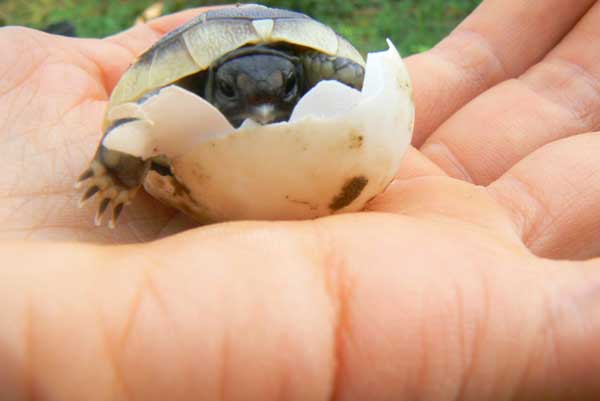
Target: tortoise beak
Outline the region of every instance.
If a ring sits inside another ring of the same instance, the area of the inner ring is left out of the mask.
[[[276,118],[276,114],[274,105],[269,103],[265,103],[267,104],[262,104],[253,108],[251,114],[250,118],[251,118],[256,122],[263,125],[273,122]]]

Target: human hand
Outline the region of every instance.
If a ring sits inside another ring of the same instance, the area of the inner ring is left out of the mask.
[[[600,316],[598,312],[599,260],[561,262],[538,258],[583,259],[599,255],[600,137],[593,133],[600,121],[599,58],[600,4],[593,1],[570,3],[560,0],[537,2],[488,0],[436,49],[408,60],[415,87],[417,114],[415,146],[407,155],[396,182],[369,206],[371,212],[338,216],[307,222],[251,222],[217,225],[192,230],[149,244],[105,247],[67,243],[5,242],[2,246],[6,263],[0,270],[0,356],[0,389],[7,389],[5,399],[34,398],[63,399],[358,399],[591,400],[599,398]],[[122,228],[113,232],[90,227],[92,209],[76,212],[72,182],[92,154],[108,90],[134,56],[156,38],[144,27],[104,41],[63,39],[23,30],[0,30],[0,48],[12,49],[24,33],[38,46],[23,45],[11,64],[1,67],[2,154],[6,169],[1,176],[3,235],[7,240],[26,237],[135,242],[178,230],[185,221],[146,197],[130,208]],[[190,15],[154,21],[160,31],[169,30]],[[69,84],[52,84],[54,76],[69,77]],[[114,43],[126,43],[134,49],[130,53]]]
[[[193,226],[192,222],[140,191],[116,230],[94,227],[90,223],[94,205],[81,209],[74,207],[80,194],[72,189],[78,176],[86,167],[99,141],[102,120],[110,93],[122,74],[135,58],[162,35],[198,14],[201,10],[191,10],[154,21],[147,25],[139,25],[123,33],[103,40],[93,39],[76,39],[50,35],[23,28],[3,28],[0,32],[0,47],[5,54],[0,63],[0,107],[1,153],[8,168],[0,176],[0,238],[54,239],[120,243],[147,241]]]

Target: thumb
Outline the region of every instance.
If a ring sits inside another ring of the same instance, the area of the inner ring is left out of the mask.
[[[0,275],[0,399],[121,400],[125,399],[158,400],[282,399],[323,400],[331,392],[332,350],[331,302],[315,269],[307,263],[310,251],[292,244],[295,240],[272,230],[265,236],[260,231],[231,233],[210,229],[146,245],[108,247],[68,244],[31,243],[0,243],[0,252],[3,256]],[[277,242],[276,250],[263,243]]]
[[[1,245],[3,264],[0,270],[0,387],[7,398],[89,399],[91,393],[101,400],[283,399],[314,400],[338,399],[381,400],[425,399],[430,400],[596,400],[600,395],[598,376],[600,344],[599,260],[580,264],[546,261],[518,252],[491,249],[478,230],[463,233],[460,241],[439,241],[449,232],[456,239],[455,222],[441,223],[432,231],[430,221],[400,216],[367,214],[342,216],[320,222],[317,230],[313,223],[232,224],[191,231],[146,245],[112,247],[66,244],[14,243]],[[437,252],[422,246],[426,236]]]

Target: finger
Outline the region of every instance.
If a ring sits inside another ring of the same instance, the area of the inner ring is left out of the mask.
[[[316,230],[309,224],[234,224],[186,234],[150,245],[121,248],[100,248],[61,244],[12,244],[1,249],[6,261],[19,261],[19,269],[0,268],[0,316],[10,323],[0,330],[1,388],[16,398],[83,399],[91,393],[102,399],[185,400],[202,399],[319,400],[330,399],[387,400],[391,399],[594,400],[600,393],[597,370],[599,320],[593,312],[597,306],[596,291],[600,276],[574,274],[574,266],[559,266],[492,247],[476,232],[456,230],[456,223],[432,230],[428,222],[402,219],[405,224],[391,224],[385,215],[332,218]],[[423,236],[436,245],[436,253],[423,248]]]
[[[143,246],[103,248],[63,244],[37,245],[38,258],[31,258],[31,243],[0,244],[5,259],[0,268],[0,314],[5,323],[0,331],[0,383],[4,394],[18,394],[13,398],[87,399],[90,393],[103,400],[139,399],[148,401],[159,400],[325,400],[331,391],[334,360],[334,335],[332,299],[322,281],[322,273],[311,266],[312,258],[319,258],[319,246],[311,251],[289,234],[268,230],[262,239],[260,230],[233,230],[217,227],[206,234],[199,232],[194,237],[200,252],[190,259],[190,243],[180,239]],[[223,265],[215,265],[226,244],[243,247]],[[243,254],[255,251],[268,262],[262,267],[246,262]],[[278,241],[277,249],[265,245],[265,241]],[[307,238],[306,246],[319,245]],[[159,256],[174,256],[171,261]]]
[[[583,277],[567,264],[559,265],[526,257],[515,257],[520,253],[490,251],[484,241],[472,246],[481,232],[454,231],[457,222],[450,223],[451,231],[444,233],[443,224],[429,231],[426,219],[420,225],[403,219],[403,224],[389,231],[390,224],[383,222],[363,235],[375,237],[382,247],[356,237],[351,229],[340,231],[335,238],[345,244],[346,264],[337,264],[343,271],[337,277],[344,285],[344,334],[337,348],[342,360],[337,399],[378,400],[402,399],[457,400],[596,400],[600,395],[600,383],[597,378],[600,326],[597,291],[600,280],[598,272]],[[386,259],[388,248],[396,247],[396,259]],[[427,240],[427,246],[411,241],[409,237]]]
[[[597,3],[562,42],[542,61],[517,79],[505,82],[483,94],[462,109],[438,129],[425,144],[421,150],[451,176],[484,185],[497,178],[518,161],[544,144],[579,133],[597,130],[600,125],[600,4]]]
[[[430,51],[410,58],[408,64],[414,84],[417,110],[413,144],[418,148],[437,127],[457,110],[476,96],[499,82],[519,75],[545,55],[572,27],[595,1],[585,0],[570,2],[562,0],[538,1],[504,0],[486,0],[450,36]]]
[[[546,257],[567,259],[581,259],[600,255],[600,164],[598,156],[600,152],[600,133],[575,136],[547,145],[532,154],[520,162],[487,188],[510,213],[517,229],[524,242],[535,254]]]

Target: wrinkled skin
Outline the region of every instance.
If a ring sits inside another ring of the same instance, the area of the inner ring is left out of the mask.
[[[437,48],[408,60],[416,94],[417,118],[415,139],[396,180],[365,212],[305,222],[244,222],[197,228],[180,215],[145,196],[139,196],[114,231],[92,226],[93,205],[78,211],[72,184],[93,154],[109,92],[132,59],[165,32],[189,19],[196,11],[167,17],[104,40],[64,39],[21,28],[0,29],[0,150],[4,167],[0,173],[1,263],[0,270],[0,381],[3,399],[74,400],[284,400],[596,400],[600,398],[600,259],[600,174],[600,97],[600,2],[488,0]]]

